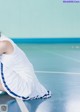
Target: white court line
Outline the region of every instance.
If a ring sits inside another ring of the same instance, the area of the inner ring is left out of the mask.
[[[53,52],[49,52],[49,53],[62,57],[76,62],[80,63],[80,59],[79,61],[78,59],[67,56],[63,55],[59,53]]]
[[[21,112],[29,112],[29,110],[28,110],[26,105],[25,105],[24,101],[20,99],[16,99],[17,102],[21,110]]]
[[[54,54],[67,59],[80,63],[80,59],[79,61],[78,59],[67,56],[61,54],[55,53]]]
[[[65,72],[53,71],[35,71],[35,73],[39,73],[50,74],[73,74],[80,75],[80,73],[76,72]]]

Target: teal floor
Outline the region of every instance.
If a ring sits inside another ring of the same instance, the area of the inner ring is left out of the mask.
[[[25,103],[29,110],[29,112],[80,112],[80,44],[18,44],[19,47],[24,50],[24,51],[31,62],[33,64],[35,72],[37,76],[41,83],[45,86],[47,90],[51,90],[52,94],[52,97],[46,100],[42,100],[42,99],[39,100],[25,101]],[[8,112],[21,112],[17,103],[17,102],[6,94],[0,96],[0,104],[5,104],[5,102],[8,106]],[[14,111],[13,109],[14,107]]]

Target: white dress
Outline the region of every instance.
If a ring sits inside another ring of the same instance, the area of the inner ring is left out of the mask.
[[[4,54],[0,55],[0,80],[2,84],[3,87],[7,93],[11,96],[15,98],[19,98],[25,100],[34,99],[43,98],[47,98],[51,96],[51,93],[44,88],[43,86],[38,80],[34,72],[33,66],[32,65],[25,54],[12,40],[8,38],[3,35],[2,35],[0,39],[0,41],[5,41],[5,40],[10,42],[13,45],[14,49],[14,50],[12,54]]]

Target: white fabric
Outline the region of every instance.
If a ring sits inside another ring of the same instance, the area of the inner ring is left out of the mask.
[[[45,95],[46,94],[48,94],[49,96],[49,94],[45,88],[41,85],[36,76],[34,72],[33,66],[32,65],[28,59],[25,54],[12,40],[8,38],[3,35],[2,35],[0,39],[0,41],[5,41],[5,40],[10,42],[14,48],[14,50],[12,54],[6,54],[0,55],[0,64],[2,64],[0,70],[1,68],[3,73],[1,73],[0,78],[2,84],[6,92],[13,97],[15,97],[23,99],[23,97],[26,97],[26,99],[30,99],[34,97],[36,98],[37,97],[39,98]],[[18,97],[19,95],[21,97]],[[16,96],[17,94],[18,96]]]

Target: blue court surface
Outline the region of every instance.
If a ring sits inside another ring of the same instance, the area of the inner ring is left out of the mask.
[[[80,112],[80,44],[18,44],[19,47],[24,51],[31,62],[33,64],[35,72],[37,76],[41,83],[45,86],[47,90],[51,90],[52,94],[52,97],[48,99],[44,100],[42,99],[35,100],[25,101],[24,102],[29,111],[30,112]],[[2,94],[1,96],[0,94],[0,105],[2,104],[6,104],[8,107],[8,112],[22,112],[15,99],[12,98],[6,94]],[[5,110],[4,112],[6,112]]]

